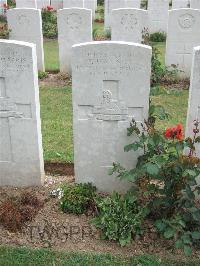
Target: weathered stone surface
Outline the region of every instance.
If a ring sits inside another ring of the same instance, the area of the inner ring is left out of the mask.
[[[193,47],[200,45],[200,36],[199,32],[200,24],[200,10],[196,10],[188,8],[189,9],[178,9],[169,11],[169,21],[167,37],[166,52],[166,66],[177,65],[178,69],[182,70],[181,76],[190,77],[191,66],[192,56]]]
[[[167,0],[148,0],[148,4],[149,22],[149,27],[150,33],[161,32],[167,32],[168,17],[169,1]]]
[[[71,8],[67,9],[63,9],[58,11],[58,35],[59,49],[60,67],[60,71],[65,72],[71,73],[71,61],[72,45],[83,42],[87,42],[92,41],[92,14],[91,10],[86,9],[82,8]]]
[[[151,47],[133,43],[105,41],[107,42],[93,42],[75,45],[73,47],[72,81],[73,93],[73,109],[74,149],[75,177],[77,182],[93,182],[99,190],[110,192],[116,190],[123,192],[129,187],[129,184],[121,181],[114,176],[108,176],[108,170],[112,168],[113,162],[120,162],[124,166],[128,168],[135,166],[137,159],[138,153],[124,153],[124,146],[134,140],[127,137],[127,129],[132,118],[141,123],[148,115],[151,63]]]
[[[94,0],[84,0],[84,8],[89,9],[93,10],[92,11],[92,15],[93,19],[95,19],[95,15],[96,5],[96,1]]]
[[[38,9],[47,8],[45,7],[50,6],[50,0],[37,0],[37,7]]]
[[[132,42],[141,43],[142,42],[144,29],[148,29],[148,12],[145,10],[139,9],[135,9],[126,8],[122,9],[116,9],[112,10],[111,23],[112,40],[115,41],[128,41]]]
[[[63,8],[71,8],[75,7],[84,8],[84,0],[63,0]]]
[[[190,87],[188,105],[187,121],[186,126],[186,134],[185,132],[186,137],[192,137],[194,134],[193,130],[194,128],[194,120],[196,120],[200,121],[200,46],[194,48],[193,52],[193,56],[191,72],[191,76]],[[200,157],[200,144],[196,145],[196,156]]]
[[[28,42],[36,44],[37,56],[38,69],[42,71],[44,71],[44,59],[43,42],[42,25],[41,10],[28,8],[15,8],[13,9],[8,9],[7,14],[8,26],[11,31],[9,37],[11,40],[15,40]]]
[[[40,118],[39,91],[38,85],[36,51],[34,44],[15,41],[0,40],[0,185],[22,186],[41,185],[44,172],[42,149],[42,144]]]
[[[37,8],[37,0],[16,0],[16,8]]]
[[[172,9],[187,8],[189,7],[189,0],[172,0]]]
[[[64,8],[63,7],[63,0],[51,0],[51,6],[56,10]]]
[[[194,9],[200,9],[200,1],[198,0],[190,0],[190,7]]]
[[[113,9],[126,8],[140,8],[140,6],[141,0],[114,0],[116,1],[110,0],[105,0],[104,3],[104,18],[105,28],[107,28],[111,26],[111,13]]]

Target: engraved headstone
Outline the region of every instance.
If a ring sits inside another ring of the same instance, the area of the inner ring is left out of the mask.
[[[72,45],[83,42],[87,42],[92,41],[92,14],[91,10],[86,9],[82,8],[71,8],[67,9],[63,9],[58,11],[58,37],[59,49],[60,67],[60,71],[65,72],[71,73],[71,61]]]
[[[89,9],[93,10],[92,11],[92,15],[93,19],[95,18],[95,14],[96,6],[95,0],[84,0],[84,8]]]
[[[149,23],[149,29],[150,33],[161,32],[167,32],[168,17],[169,1],[170,0],[148,0],[148,5]]]
[[[51,0],[51,6],[56,10],[62,9],[63,7],[63,0]]]
[[[114,0],[116,1],[110,0],[105,0],[104,3],[104,12],[105,28],[107,28],[111,26],[111,13],[113,9],[126,8],[140,8],[140,4],[141,0]]]
[[[34,44],[16,41],[0,40],[0,185],[23,186],[41,185],[44,172],[42,148],[41,128],[40,121],[39,88],[38,87],[36,50]]]
[[[107,42],[93,42],[74,45],[72,49],[73,53],[72,67],[73,117],[75,178],[77,182],[91,182],[95,184],[99,190],[110,192],[116,190],[123,192],[129,187],[129,184],[121,181],[114,176],[109,176],[108,172],[112,167],[113,162],[120,162],[125,168],[134,167],[137,161],[138,152],[128,154],[124,152],[124,146],[134,140],[127,137],[127,128],[133,117],[140,124],[148,115],[151,63],[151,47],[135,43],[106,41]]]
[[[37,0],[37,8],[40,9],[47,8],[45,7],[50,6],[50,0]]]
[[[167,37],[166,50],[166,65],[169,66],[173,65],[177,65],[178,69],[184,71],[179,75],[186,77],[190,77],[193,47],[200,45],[200,36],[199,32],[200,24],[200,10],[198,10],[187,8],[189,9],[178,9],[169,11],[169,21]]]
[[[37,0],[16,0],[16,8],[37,8]]]
[[[131,9],[126,8],[122,9],[116,9],[112,10],[111,23],[111,32],[112,40],[115,41],[128,41],[132,42],[141,43],[143,39],[144,28],[145,29],[149,28],[148,27],[148,13],[146,10],[138,9]]]
[[[63,0],[63,8],[71,8],[75,7],[84,8],[84,0]]]
[[[186,8],[189,7],[189,0],[172,0],[172,9]]]
[[[42,71],[44,71],[44,59],[43,42],[42,25],[41,10],[28,8],[24,8],[20,9],[19,8],[15,8],[13,9],[9,9],[7,13],[8,26],[11,31],[9,35],[10,40],[15,40],[28,42],[36,44],[37,55],[38,69]]]
[[[200,0],[190,0],[190,7],[194,9],[200,9]]]
[[[200,122],[200,46],[193,48],[193,55],[191,72],[190,87],[189,93],[188,108],[187,118],[186,129],[186,134],[185,132],[186,137],[192,137],[194,134],[193,130],[194,128],[194,121],[196,120]],[[196,144],[196,154],[193,155],[199,157],[200,157],[200,147],[199,142],[197,146]]]

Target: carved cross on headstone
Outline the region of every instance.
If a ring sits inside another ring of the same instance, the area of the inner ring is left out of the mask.
[[[13,160],[12,155],[12,144],[10,131],[10,127],[9,123],[11,118],[17,119],[24,118],[31,118],[31,104],[23,104],[14,102],[11,98],[8,97],[6,89],[6,84],[5,79],[4,77],[0,77],[0,130],[1,134],[0,143],[0,162],[12,161]]]

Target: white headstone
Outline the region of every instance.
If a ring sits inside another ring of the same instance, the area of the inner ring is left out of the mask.
[[[200,122],[200,46],[194,48],[193,52],[193,56],[191,72],[190,87],[188,105],[187,121],[186,126],[186,134],[185,132],[186,137],[192,137],[194,134],[193,130],[194,128],[194,121],[197,120]],[[196,155],[193,155],[200,157],[200,144],[196,145]]]
[[[42,148],[41,126],[40,117],[39,90],[37,74],[37,62],[35,45],[33,44],[15,41],[0,40],[0,185],[23,186],[41,185],[44,172]]]
[[[148,13],[146,10],[140,9],[130,9],[127,8],[123,9],[116,9],[112,10],[111,23],[112,40],[115,41],[125,41],[132,42],[141,43],[143,38],[142,39],[143,35],[144,28],[148,29]]]
[[[16,8],[37,8],[37,0],[16,0]]]
[[[167,32],[168,17],[169,1],[170,0],[148,0],[148,4],[149,22],[149,29],[150,33],[161,32]]]
[[[189,7],[189,0],[172,0],[172,9],[186,8]]]
[[[51,0],[51,6],[56,10],[64,8],[63,7],[63,0]]]
[[[50,0],[37,0],[37,8],[40,9],[47,8],[45,7],[50,6]]]
[[[200,9],[200,0],[190,0],[190,7],[194,9]]]
[[[89,9],[93,10],[92,11],[92,14],[94,20],[95,18],[95,13],[96,7],[95,0],[84,0],[84,8]]]
[[[23,8],[21,9],[15,8],[13,9],[9,9],[7,13],[8,26],[11,31],[9,35],[11,40],[15,40],[29,42],[36,44],[37,54],[38,69],[42,71],[44,71],[44,59],[43,42],[42,25],[41,10],[28,8]]]
[[[139,44],[124,42],[117,42],[108,41],[104,42],[95,42],[73,45],[72,84],[73,90],[73,114],[74,150],[75,178],[77,182],[91,182],[95,184],[99,190],[110,192],[116,190],[123,192],[128,188],[130,184],[121,181],[114,176],[109,176],[108,172],[112,167],[113,162],[120,162],[125,168],[134,167],[137,161],[138,152],[130,154],[124,152],[124,146],[134,140],[127,137],[127,129],[133,117],[140,124],[148,115],[151,63],[151,47]]]
[[[91,10],[80,8],[71,8],[69,9],[63,9],[58,11],[58,37],[59,49],[60,67],[60,71],[65,72],[71,73],[71,61],[72,45],[83,42],[87,42],[92,41],[92,14]]]
[[[84,8],[84,0],[63,0],[63,8],[71,8],[75,7]]]
[[[191,68],[192,56],[193,47],[200,45],[200,36],[199,32],[200,26],[200,10],[198,10],[187,8],[189,9],[178,9],[169,11],[169,21],[167,37],[166,50],[166,65],[169,66],[173,65],[177,65],[178,69],[185,71],[180,76],[190,77]]]
[[[141,2],[141,0],[125,0],[125,7],[128,8],[140,8]]]
[[[126,8],[140,8],[140,4],[141,0],[113,0],[104,0],[104,17],[105,28],[107,28],[111,26],[111,13],[113,9]]]

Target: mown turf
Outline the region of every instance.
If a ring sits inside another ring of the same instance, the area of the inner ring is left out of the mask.
[[[44,52],[45,66],[45,70],[48,71],[59,71],[59,56],[58,47],[58,43],[57,39],[45,39],[44,42]]]
[[[195,266],[200,265],[200,260],[195,260],[190,258],[183,262],[178,260],[162,259],[152,255],[146,255],[136,256],[129,258],[118,257],[108,254],[80,253],[71,253],[57,252],[46,249],[39,249],[17,248],[0,246],[0,265],[5,266],[55,266],[105,266],[162,266]]]
[[[44,150],[44,159],[50,161],[66,161],[70,162],[73,161],[73,151],[72,128],[72,110],[71,87],[41,87],[40,90],[41,117],[42,121],[43,148]]]

